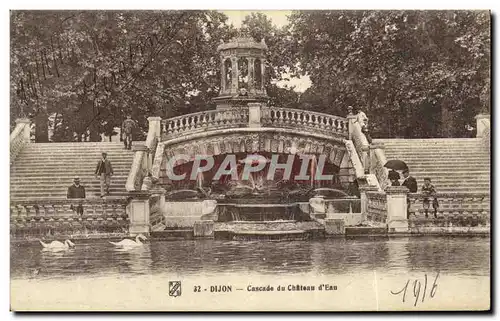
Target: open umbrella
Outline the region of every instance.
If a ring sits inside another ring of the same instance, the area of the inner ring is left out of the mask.
[[[404,170],[408,168],[407,164],[403,161],[399,160],[388,160],[384,166],[390,169],[397,170]]]

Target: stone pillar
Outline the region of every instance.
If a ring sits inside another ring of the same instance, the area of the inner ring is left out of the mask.
[[[249,111],[249,125],[248,123],[249,128],[256,128],[261,127],[261,103],[248,103]]]
[[[231,94],[238,94],[238,85],[239,81],[238,76],[238,63],[237,59],[239,59],[235,56],[231,56],[232,73],[231,86]]]
[[[387,200],[387,219],[386,221],[389,233],[403,233],[408,232],[407,207],[407,197],[408,189],[403,186],[390,186],[385,189]]]
[[[223,93],[226,91],[226,78],[225,61],[225,57],[222,56],[220,57],[221,61],[221,88],[220,92]]]
[[[310,211],[310,216],[317,219],[322,219],[326,218],[326,204],[324,199],[323,196],[315,196],[309,199]]]
[[[138,191],[136,192],[128,192],[131,199],[127,207],[127,213],[128,213],[130,222],[129,231],[130,234],[149,234],[150,230],[150,208],[149,201],[150,193],[146,192]]]
[[[149,117],[147,118],[149,125],[149,131],[153,131],[155,136],[153,136],[159,138],[161,135],[161,117]]]
[[[490,115],[488,114],[477,114],[479,115],[475,116],[476,122],[476,126],[477,132],[476,137],[483,137],[484,131],[488,128],[490,127]]]
[[[31,122],[29,119],[25,118],[20,118],[15,121],[17,125],[24,124],[22,135],[23,135],[23,141],[26,143],[30,143],[31,141],[31,125],[30,127]]]
[[[247,58],[248,62],[248,71],[249,75],[248,88],[248,93],[251,94],[255,94],[256,91],[255,86],[255,79],[254,64],[255,58],[251,57],[249,57]]]
[[[367,220],[368,210],[368,203],[367,192],[374,192],[379,190],[376,186],[372,186],[368,185],[369,186],[360,186],[359,189],[360,193],[361,211],[361,221],[363,222]]]
[[[265,95],[267,94],[265,90],[265,65],[266,61],[263,57],[261,60],[261,88],[258,89]]]

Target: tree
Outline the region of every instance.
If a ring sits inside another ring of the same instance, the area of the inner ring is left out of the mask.
[[[313,86],[309,91],[321,97],[325,112],[340,113],[340,108],[345,111],[348,105],[360,107],[368,114],[374,127],[374,136],[385,137],[404,136],[411,137],[464,136],[463,124],[483,108],[489,109],[489,72],[490,60],[489,13],[482,11],[296,11],[290,18],[290,28],[293,40],[298,49],[297,57],[303,74],[309,73]],[[303,95],[302,103],[314,97],[310,95]]]
[[[89,131],[92,140],[99,140],[99,133],[109,132],[112,127],[120,124],[126,113],[131,113],[143,129],[147,128],[147,117],[153,115],[177,114],[189,112],[190,107],[187,103],[195,90],[205,98],[218,91],[218,83],[212,80],[218,77],[218,61],[216,48],[220,40],[229,40],[231,28],[225,24],[227,17],[215,11],[14,11],[11,15],[11,90],[12,104],[11,114],[14,118],[24,113],[36,119],[37,132],[46,126],[47,116],[54,113],[61,116],[57,119],[54,138],[58,140],[79,140]],[[37,136],[38,142],[47,137],[43,132]]]

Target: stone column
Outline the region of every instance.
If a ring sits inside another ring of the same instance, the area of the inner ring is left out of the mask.
[[[255,58],[251,57],[249,57],[247,58],[248,62],[248,71],[249,75],[248,88],[248,93],[251,94],[255,94],[255,89],[256,91],[255,84],[255,79],[254,64]]]
[[[403,186],[390,186],[385,189],[387,200],[387,219],[386,221],[389,233],[406,233],[410,230],[408,229],[407,210],[407,197],[408,189]]]
[[[378,187],[369,185],[367,186],[360,186],[359,189],[360,193],[361,213],[361,221],[363,222],[367,220],[368,210],[368,201],[367,192],[373,192],[378,191]]]
[[[477,114],[479,115],[475,116],[476,122],[476,126],[477,132],[476,137],[483,137],[484,131],[488,128],[490,127],[490,115],[488,114]]]
[[[131,199],[127,207],[127,213],[128,213],[130,222],[129,231],[130,234],[149,234],[150,230],[150,208],[149,201],[150,193],[142,191],[137,191],[135,192],[128,192]]]
[[[221,91],[219,92],[224,93],[226,90],[226,78],[225,61],[225,57],[222,56],[220,57],[221,61],[221,69],[220,67],[221,73]]]
[[[238,57],[234,56],[231,56],[232,71],[231,90],[231,94],[238,94],[238,85],[239,81],[238,76],[238,60],[237,62]]]
[[[24,124],[23,131],[22,136],[23,134],[23,141],[26,143],[30,143],[31,141],[31,125],[30,127],[31,122],[29,119],[25,118],[20,118],[15,121],[17,125]]]
[[[149,117],[147,118],[149,125],[149,126],[148,130],[154,132],[154,137],[160,138],[161,134],[161,117]]]
[[[248,103],[249,113],[249,125],[248,123],[249,128],[256,128],[261,127],[261,103]]]
[[[265,88],[265,66],[266,60],[263,58],[261,58],[261,88],[258,89],[262,92],[263,92],[264,95],[266,95]]]

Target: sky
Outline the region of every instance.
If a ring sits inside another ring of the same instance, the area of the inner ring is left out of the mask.
[[[282,27],[287,24],[287,15],[290,15],[292,11],[290,10],[266,10],[262,11],[240,10],[223,10],[221,11],[229,17],[228,22],[238,28],[241,27],[242,22],[246,16],[253,12],[260,12],[268,16],[277,27]],[[303,92],[311,86],[311,82],[308,76],[303,76],[299,78],[292,78],[291,79],[289,75],[285,75],[285,78],[290,78],[290,80],[286,81],[285,80],[277,82],[278,87],[286,87],[284,86],[294,87],[295,92]]]

